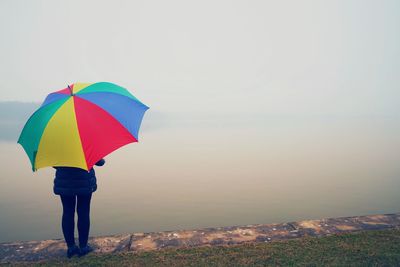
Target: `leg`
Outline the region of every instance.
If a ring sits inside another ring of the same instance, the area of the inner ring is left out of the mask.
[[[88,195],[78,195],[77,198],[77,204],[78,222],[79,244],[80,247],[82,248],[86,246],[88,241],[89,232],[90,226],[90,203],[92,194]]]
[[[61,195],[61,201],[63,206],[62,225],[63,234],[68,247],[72,247],[75,245],[74,232],[74,220],[75,210],[76,200],[76,196],[69,196]]]

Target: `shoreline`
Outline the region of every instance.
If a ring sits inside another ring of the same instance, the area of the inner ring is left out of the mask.
[[[294,222],[267,224],[254,224],[238,226],[204,228],[200,229],[156,232],[142,233],[131,233],[116,235],[92,237],[88,241],[95,249],[94,253],[99,254],[123,252],[134,252],[158,250],[166,248],[189,248],[205,246],[217,246],[224,245],[226,246],[247,243],[267,243],[272,241],[302,238],[307,236],[316,237],[328,236],[336,234],[372,230],[382,230],[387,229],[400,228],[400,212],[397,213],[347,217],[331,218],[312,220],[305,220]],[[65,258],[66,245],[63,239],[54,239],[50,240],[13,242],[0,243],[0,263],[27,262],[55,259],[61,259]]]

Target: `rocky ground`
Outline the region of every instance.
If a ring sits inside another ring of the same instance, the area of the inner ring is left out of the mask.
[[[233,245],[247,243],[270,242],[276,240],[282,240],[299,238],[309,236],[324,236],[341,233],[370,230],[376,230],[396,228],[400,228],[400,213],[390,214],[361,216],[323,219],[317,220],[308,220],[296,222],[272,224],[256,224],[250,225],[212,228],[144,233],[135,233],[120,235],[97,237],[90,238],[89,242],[95,249],[95,253],[99,254],[123,252],[126,251],[148,251],[174,247],[176,248],[191,247],[225,245]],[[66,247],[63,240],[58,239],[54,240],[31,241],[4,243],[0,243],[0,263],[27,262],[44,260],[65,258]]]

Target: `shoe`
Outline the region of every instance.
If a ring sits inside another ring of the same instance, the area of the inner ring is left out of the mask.
[[[81,257],[93,251],[94,250],[91,246],[87,245],[84,247],[80,248],[79,255],[79,257]]]
[[[75,255],[79,255],[80,254],[80,250],[78,246],[75,245],[71,247],[68,247],[67,252],[67,257],[70,258]]]

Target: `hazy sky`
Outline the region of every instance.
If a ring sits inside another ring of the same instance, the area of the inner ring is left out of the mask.
[[[167,112],[193,112],[266,114],[352,116],[399,116],[400,82],[400,1],[345,0],[341,1],[206,1],[40,1],[0,0],[0,30],[2,38],[0,45],[0,101],[12,100],[41,102],[47,94],[76,81],[90,82],[110,81],[128,88],[154,111]]]
[[[86,82],[109,81],[125,87],[150,108],[142,123],[140,143],[126,146],[106,157],[106,167],[96,169],[99,186],[93,204],[93,235],[123,232],[161,230],[256,223],[288,222],[300,219],[398,212],[399,195],[400,115],[400,1],[369,0],[261,1],[242,0],[158,1],[70,1],[0,0],[0,160],[2,167],[0,178],[0,217],[0,241],[24,240],[60,237],[59,221],[60,203],[52,192],[54,170],[48,168],[32,173],[29,161],[22,148],[16,142],[22,127],[29,115],[49,93],[77,81]]]

